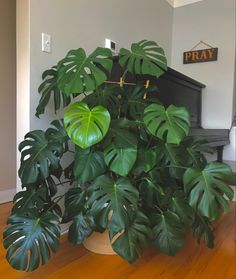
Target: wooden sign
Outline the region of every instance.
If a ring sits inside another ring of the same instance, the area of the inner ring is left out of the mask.
[[[195,50],[184,52],[183,57],[183,62],[184,64],[197,63],[215,61],[217,61],[218,55],[218,48],[208,48],[210,49]]]

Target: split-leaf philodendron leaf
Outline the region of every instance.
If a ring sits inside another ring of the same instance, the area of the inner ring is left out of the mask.
[[[156,42],[145,40],[143,40],[137,43],[133,43],[131,47],[131,51],[123,48],[120,51],[120,57],[119,62],[122,67],[126,69],[130,72],[136,74],[145,74],[154,76],[158,77],[162,75],[167,68],[167,62],[164,51],[160,46],[158,46]]]
[[[99,142],[103,139],[107,132],[110,124],[110,115],[107,109],[101,106],[97,106],[90,110],[86,103],[81,102],[77,102],[69,106],[64,116],[64,121],[67,132],[72,141],[79,146],[84,149],[85,149]]]
[[[164,106],[156,104],[151,104],[145,109],[144,114],[144,122],[147,128],[151,134],[168,143],[179,144],[184,137],[188,135],[190,122],[188,112],[185,108],[177,107],[170,105],[166,110]]]
[[[56,252],[59,247],[60,227],[58,218],[50,212],[47,212],[39,217],[37,211],[28,211],[27,213],[11,215],[8,219],[9,226],[5,229],[3,234],[4,238],[4,245],[5,249],[8,249],[6,257],[12,267],[19,270],[28,271],[32,271],[39,267],[40,264],[46,264],[51,257],[52,252]]]
[[[58,63],[58,69],[59,73],[58,76],[58,87],[67,95],[74,93],[80,93],[87,92],[91,91],[95,89],[100,85],[107,79],[107,74],[111,73],[112,65],[112,54],[110,49],[98,47],[94,52],[87,57],[85,51],[81,48],[74,50],[69,51],[66,57]]]
[[[229,200],[233,200],[233,190],[224,182],[231,178],[232,178],[232,183],[235,178],[230,167],[226,164],[215,162],[211,162],[202,170],[194,167],[187,170],[184,175],[184,184],[185,190],[189,195],[189,202],[192,207],[200,212],[204,216],[208,217],[210,220],[214,220],[219,217],[220,211],[227,212],[229,208],[229,201],[223,196],[225,195]]]

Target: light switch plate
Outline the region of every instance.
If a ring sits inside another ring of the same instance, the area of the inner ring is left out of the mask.
[[[44,33],[42,33],[42,51],[44,52],[51,53],[51,35]]]
[[[110,49],[114,55],[115,54],[117,53],[117,43],[114,41],[110,39],[106,38],[105,41],[105,47]]]

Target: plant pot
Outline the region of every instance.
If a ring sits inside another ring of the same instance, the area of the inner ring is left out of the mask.
[[[94,233],[85,240],[83,244],[86,249],[90,251],[98,254],[109,255],[113,255],[117,254],[113,251],[110,241],[108,231],[106,230],[105,232],[101,233],[94,232]]]

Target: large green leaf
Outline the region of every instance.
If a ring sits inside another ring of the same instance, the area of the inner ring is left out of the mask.
[[[137,43],[133,43],[131,46],[131,51],[123,48],[121,48],[120,53],[120,57],[119,62],[122,67],[132,73],[137,74],[145,74],[154,76],[158,77],[162,75],[167,68],[167,62],[164,51],[161,47],[157,45],[154,41],[143,40]]]
[[[112,243],[112,247],[115,252],[130,263],[132,263],[136,261],[142,254],[144,249],[148,246],[151,241],[152,237],[152,231],[150,227],[149,219],[141,212],[137,211],[136,215],[132,222],[116,240]]]
[[[143,172],[147,173],[148,172],[152,169],[154,168],[158,161],[157,160],[157,155],[155,151],[151,149],[145,149],[142,148],[138,149],[138,154],[137,159],[134,166],[132,170],[132,173],[135,175],[139,175]]]
[[[112,55],[111,50],[104,48],[98,47],[94,52],[87,57],[85,51],[81,48],[74,50],[69,51],[66,57],[58,63],[58,72],[59,70],[58,79],[58,87],[67,95],[74,93],[81,93],[91,91],[95,89],[104,82],[107,78],[107,74],[111,72],[112,66]]]
[[[202,216],[198,213],[196,212],[194,221],[192,225],[192,230],[194,234],[194,236],[198,242],[199,244],[201,240],[204,236],[204,241],[207,247],[209,248],[213,248],[214,246],[214,238],[213,229],[209,220],[208,219],[208,218]]]
[[[128,227],[129,223],[134,211],[137,210],[138,196],[139,195],[137,190],[130,182],[127,178],[120,178],[115,181],[111,178],[105,175],[101,175],[103,176],[98,177],[94,182],[89,188],[91,195],[88,201],[91,207],[91,211],[94,216],[99,215],[102,211],[107,215],[102,217],[108,220],[108,216],[111,211],[112,213],[110,227],[115,231],[119,231],[123,228]],[[105,212],[104,209],[108,209]]]
[[[194,167],[187,169],[184,175],[184,182],[185,192],[189,194],[189,203],[193,208],[198,210],[202,215],[207,217],[211,220],[216,220],[223,209],[223,212],[227,212],[229,208],[229,201],[224,197],[224,193],[231,201],[233,197],[233,191],[230,186],[227,185],[225,181],[231,180],[233,183],[233,174],[231,168],[227,165],[222,163],[214,162],[210,162],[203,170]]]
[[[41,210],[42,209],[47,198],[47,190],[45,187],[37,189],[31,188],[30,188],[25,191],[21,191],[17,193],[14,197],[13,201],[14,203],[12,210],[13,213],[22,213],[26,211],[27,209],[32,208],[36,208],[39,210]]]
[[[178,251],[183,245],[185,240],[185,231],[184,227],[179,218],[176,214],[170,211],[166,211],[161,214],[156,214],[155,216],[155,220],[152,220],[156,223],[153,229],[154,240],[154,244],[158,250],[168,255],[175,255]]]
[[[82,215],[84,214],[80,213],[73,219],[73,223],[70,225],[68,235],[68,239],[73,245],[77,245],[83,243],[86,238],[93,232],[96,226],[94,220],[92,216],[88,214],[86,215]]]
[[[181,143],[183,149],[181,149],[187,151],[182,153],[182,157],[185,165],[188,166],[193,166],[198,167],[205,166],[207,162],[206,157],[205,159],[204,153],[208,153],[212,154],[214,151],[214,149],[208,145],[207,141],[204,139],[196,137],[186,137]]]
[[[107,132],[109,127],[110,121],[110,115],[108,111],[104,107],[100,106],[94,107],[91,111],[85,103],[81,102],[77,102],[69,106],[64,116],[64,121],[67,132],[72,141],[79,146],[84,149],[89,147],[99,142],[103,139]]]
[[[171,199],[169,206],[172,212],[176,213],[180,218],[183,224],[189,226],[193,225],[195,213],[193,209],[189,204],[187,199],[184,193],[179,191],[178,191],[176,192],[175,192]]]
[[[28,184],[36,182],[39,176],[39,175],[44,179],[48,177],[50,173],[50,170],[57,170],[60,166],[59,162],[62,155],[63,151],[62,145],[58,142],[51,141],[48,137],[43,131],[39,130],[34,131],[30,132],[25,135],[25,140],[19,144],[19,150],[21,153],[21,163],[19,171],[19,176],[23,184]]]
[[[67,222],[71,220],[76,216],[82,212],[85,206],[87,194],[86,191],[81,191],[83,190],[79,187],[75,187],[68,190],[65,196],[65,212],[63,218],[63,222]]]
[[[17,270],[28,271],[32,271],[39,267],[40,264],[46,264],[50,258],[52,253],[57,251],[59,247],[60,227],[58,218],[53,214],[49,212],[46,213],[41,216],[38,215],[37,211],[30,211],[20,215],[16,214],[12,215],[8,218],[8,222],[9,226],[5,228],[3,235],[4,239],[4,248],[8,249],[6,257],[11,266]]]
[[[38,90],[40,94],[42,94],[38,105],[36,109],[36,116],[38,117],[45,112],[45,108],[48,104],[52,95],[53,95],[54,105],[54,109],[55,113],[61,106],[66,107],[71,101],[71,96],[67,96],[61,92],[57,85],[57,84],[58,73],[56,65],[50,69],[45,71],[42,76],[43,81]]]
[[[102,85],[96,89],[96,91],[90,94],[83,99],[83,103],[84,101],[91,108],[99,105],[104,107],[107,108],[110,114],[114,119],[118,117],[120,110],[120,101],[119,96],[121,91],[121,87],[117,85],[113,85],[109,84],[110,85]]]
[[[184,137],[188,135],[190,122],[189,119],[189,115],[186,109],[182,107],[177,107],[170,105],[166,110],[164,106],[156,104],[152,104],[146,108],[144,112],[144,122],[147,128],[151,134],[157,137],[162,140],[164,140],[168,143],[179,144]]]
[[[137,156],[137,148],[135,147],[126,147],[122,148],[122,147],[119,148],[115,146],[116,145],[112,143],[105,149],[104,154],[105,161],[110,170],[120,175],[121,176],[125,176],[129,173],[133,166],[136,160]]]
[[[134,88],[131,86],[123,87],[122,95],[122,99],[120,100],[121,104],[121,111],[124,116],[135,120],[144,118],[143,117],[144,109],[151,103],[158,103],[160,102],[156,99],[150,98],[144,99],[144,95],[152,93],[157,91],[157,87],[155,86],[150,86],[147,90],[143,84],[137,84]]]
[[[159,166],[164,168],[172,177],[182,179],[185,170],[186,170],[183,166],[184,164],[183,159],[184,149],[181,147],[174,144],[170,144],[162,142],[159,142],[157,146],[152,149],[156,151],[156,156],[157,160],[158,158]]]
[[[55,120],[51,122],[51,125],[55,127],[52,128],[48,128],[46,132],[46,135],[49,140],[49,141],[58,142],[62,144],[64,148],[64,152],[68,151],[68,142],[69,138],[66,131],[63,121],[64,120]]]
[[[88,149],[84,149],[76,148],[75,160],[74,167],[74,174],[79,183],[84,184],[84,183],[92,180],[98,176],[104,173],[106,169],[106,165],[104,160],[104,156],[102,152],[98,151],[94,151],[89,148]]]

